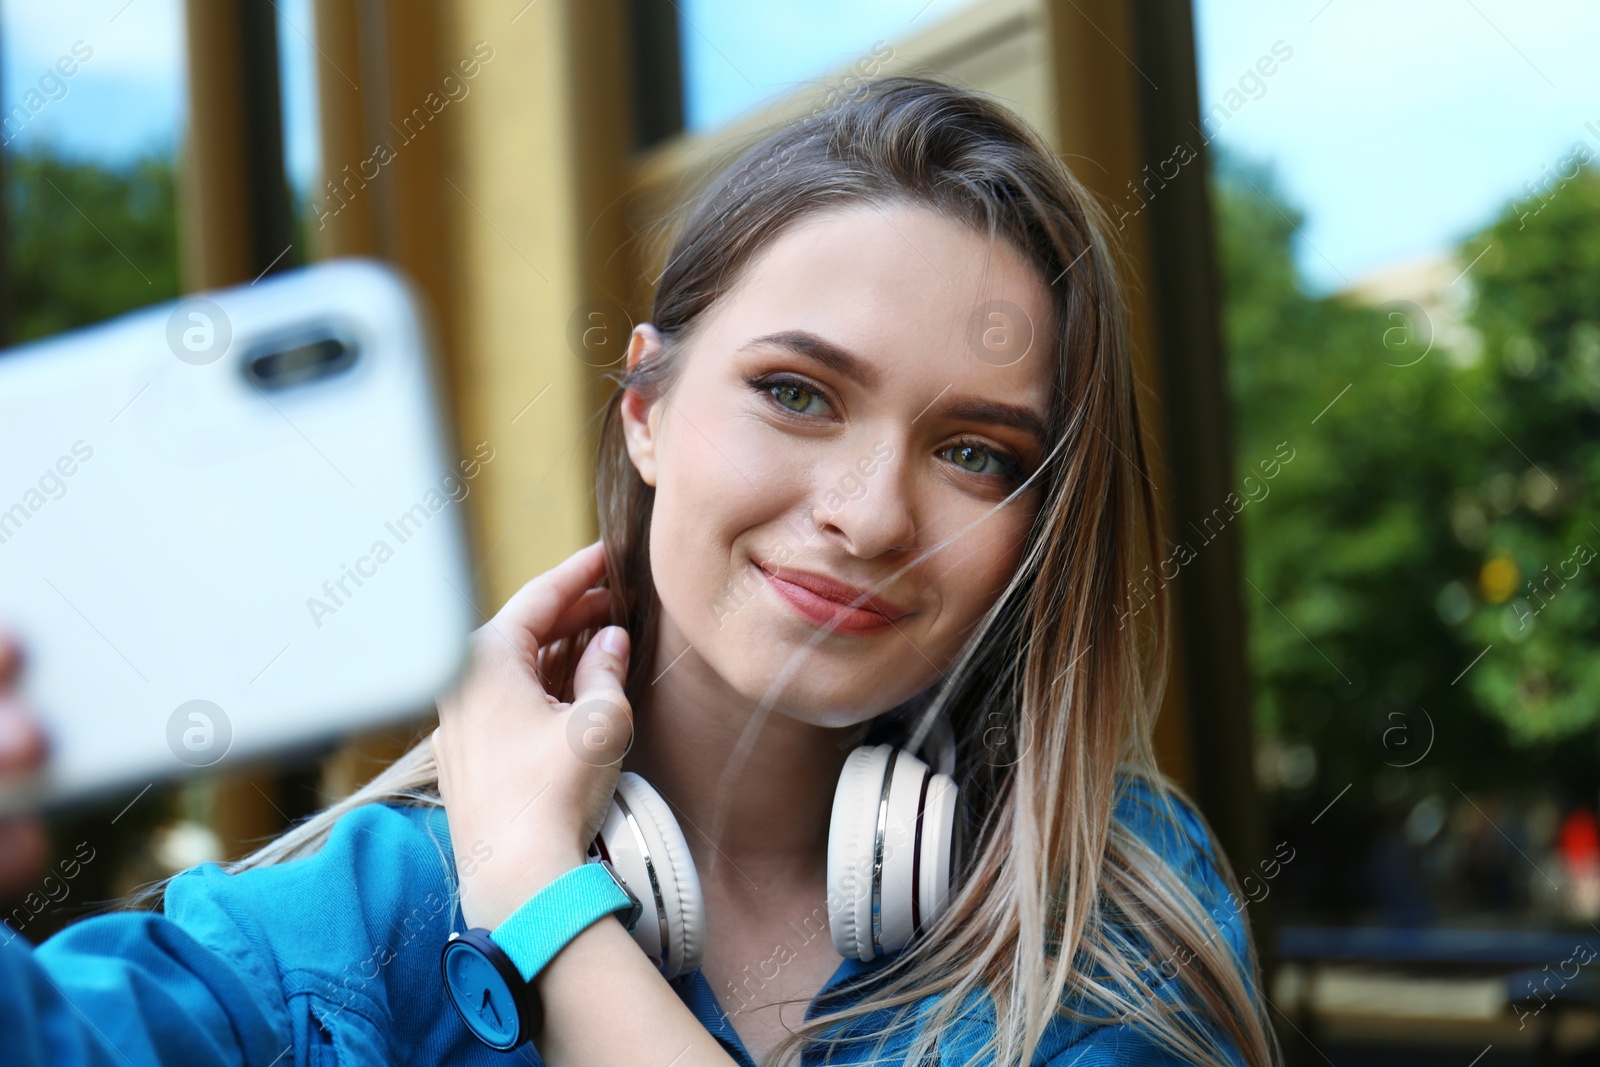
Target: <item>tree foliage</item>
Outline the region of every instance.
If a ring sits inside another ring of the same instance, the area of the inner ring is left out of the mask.
[[[1496,428],[1485,440],[1477,478],[1464,479],[1455,505],[1464,517],[1463,532],[1483,561],[1473,610],[1457,628],[1467,639],[1494,647],[1466,680],[1478,701],[1503,719],[1521,742],[1594,736],[1600,716],[1600,597],[1595,593],[1600,572],[1600,515],[1592,491],[1600,472],[1600,171],[1585,168],[1553,190],[1508,207],[1499,219],[1463,246],[1463,261],[1480,258],[1473,270],[1478,296],[1471,320],[1484,342],[1485,359],[1468,373],[1463,388],[1479,402],[1483,422]]]
[[[1313,297],[1297,284],[1292,255],[1301,217],[1278,194],[1267,171],[1224,157],[1214,182],[1240,477],[1286,440],[1296,457],[1272,484],[1271,497],[1242,515],[1257,723],[1266,748],[1293,743],[1316,754],[1318,787],[1300,786],[1324,801],[1346,784],[1410,769],[1464,786],[1534,781],[1530,754],[1552,757],[1567,777],[1592,783],[1600,697],[1596,564],[1579,565],[1586,544],[1600,550],[1600,524],[1589,491],[1600,465],[1595,442],[1600,393],[1600,174],[1585,170],[1537,205],[1514,205],[1459,250],[1473,292],[1468,322],[1482,342],[1477,352],[1448,348],[1425,310],[1398,301],[1375,308],[1341,296]],[[1539,581],[1558,571],[1541,603]]]
[[[45,154],[21,153],[6,158],[7,256],[12,343],[32,340],[105,319],[138,307],[178,296],[178,266],[173,163],[164,159],[146,159],[124,169],[58,158]]]

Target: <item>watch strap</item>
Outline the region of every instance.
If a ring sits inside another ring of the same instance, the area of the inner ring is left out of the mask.
[[[627,927],[636,922],[641,904],[604,860],[587,862],[560,875],[537,892],[489,935],[516,967],[526,983],[530,982],[568,942],[603,916],[616,913]]]

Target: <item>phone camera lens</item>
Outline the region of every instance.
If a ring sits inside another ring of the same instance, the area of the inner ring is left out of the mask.
[[[261,346],[253,350],[244,361],[244,374],[249,381],[263,389],[282,389],[335,374],[348,368],[356,359],[356,346],[338,335],[324,335],[319,337]]]

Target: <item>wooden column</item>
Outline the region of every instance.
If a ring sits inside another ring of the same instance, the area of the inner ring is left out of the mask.
[[[1046,0],[1046,43],[1053,80],[1053,119],[1057,150],[1115,219],[1144,163],[1138,73],[1130,57],[1134,48],[1129,0]],[[1155,333],[1147,281],[1152,263],[1149,220],[1141,215],[1125,218],[1119,236],[1126,255],[1130,335],[1138,380],[1149,391],[1140,391],[1146,436],[1165,531],[1172,531],[1171,486],[1166,465]],[[1156,731],[1157,754],[1163,769],[1187,787],[1195,781],[1190,751],[1186,680],[1182,670],[1173,671]],[[1176,627],[1172,635],[1175,656],[1182,659],[1186,634]]]
[[[1120,223],[1131,276],[1132,335],[1140,376],[1151,389],[1147,418],[1168,537],[1194,544],[1190,526],[1222,504],[1234,481],[1227,386],[1220,331],[1220,298],[1211,228],[1204,139],[1199,136],[1194,33],[1188,0],[1046,0],[1060,150]],[[1236,866],[1250,867],[1260,855],[1261,818],[1254,784],[1252,715],[1240,590],[1242,575],[1238,531],[1232,528],[1198,551],[1168,588],[1173,596],[1173,673],[1156,736],[1162,766],[1193,792]]]
[[[494,63],[469,77],[456,63],[473,55],[453,39],[448,5],[439,0],[380,3],[373,0],[316,0],[314,7],[322,179],[313,190],[307,227],[318,259],[346,256],[373,256],[395,265],[416,285],[432,321],[439,360],[439,403],[455,432],[458,451],[469,454],[475,441],[460,420],[456,397],[465,356],[454,327],[457,293],[452,266],[458,253],[449,169],[456,156],[466,110],[474,106],[477,87]],[[350,793],[410,747],[432,724],[433,708],[422,707],[417,720],[355,737],[324,763],[322,793],[328,801]],[[483,496],[476,487],[466,501],[470,516],[477,518]],[[493,612],[478,589],[459,590]]]
[[[493,448],[467,499],[478,571],[476,594],[482,610],[490,614],[519,587],[598,535],[593,492],[595,436],[589,422],[604,388],[602,368],[573,349],[574,323],[587,327],[595,310],[622,345],[632,324],[611,294],[629,292],[628,228],[617,197],[626,183],[633,127],[629,97],[627,27],[618,0],[580,4],[559,0],[523,5],[484,1],[415,0],[389,5],[357,0],[321,0],[317,6],[318,68],[325,178],[335,182],[316,228],[319,255],[371,254],[394,262],[416,282],[433,312],[443,356],[444,399],[462,452]],[[393,731],[348,745],[328,767],[328,794],[345,792],[397,753],[411,735]],[[352,176],[382,145],[376,177],[362,184]]]
[[[289,258],[291,207],[284,166],[275,12],[270,0],[243,0],[236,4],[212,4],[191,0],[186,9],[189,116],[181,169],[180,226],[183,282],[188,291],[248,282]]]
[[[497,605],[524,583],[597,535],[593,489],[594,414],[600,370],[574,350],[573,339],[591,311],[624,290],[630,264],[615,200],[621,191],[632,124],[627,101],[629,78],[625,25],[617,1],[544,0],[527,5],[465,0],[451,8],[451,59],[480,47],[493,50],[461,111],[445,206],[458,253],[457,410],[463,441],[485,441],[496,450],[474,488],[477,554],[486,605]],[[613,308],[603,325],[625,337],[629,326]]]
[[[363,67],[361,5],[353,0],[317,0],[313,3],[316,77],[321,158],[319,181],[313,185],[307,228],[316,259],[346,256],[377,256],[380,252],[377,235],[376,197],[358,198],[344,204],[334,193],[342,167],[356,165],[369,154],[371,138],[363,108],[370,99],[384,96],[383,86]]]
[[[194,291],[245,283],[290,261],[290,202],[283,161],[275,10],[269,0],[245,0],[233,5],[190,0],[186,8],[189,120],[182,152],[179,206],[181,273],[185,290]],[[229,856],[237,856],[286,826],[280,776],[266,771],[220,774],[212,782],[212,824]]]

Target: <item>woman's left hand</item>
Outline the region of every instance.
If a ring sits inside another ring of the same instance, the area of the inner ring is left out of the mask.
[[[439,701],[440,725],[432,739],[461,889],[463,915],[470,926],[494,929],[544,885],[583,862],[609,808],[633,727],[624,688],[629,639],[622,627],[606,626],[587,644],[576,668],[571,703],[561,702],[540,683],[540,652],[550,643],[607,621],[610,592],[596,586],[606,568],[601,543],[597,541],[522,587],[491,620],[472,634],[470,665],[455,689]]]

